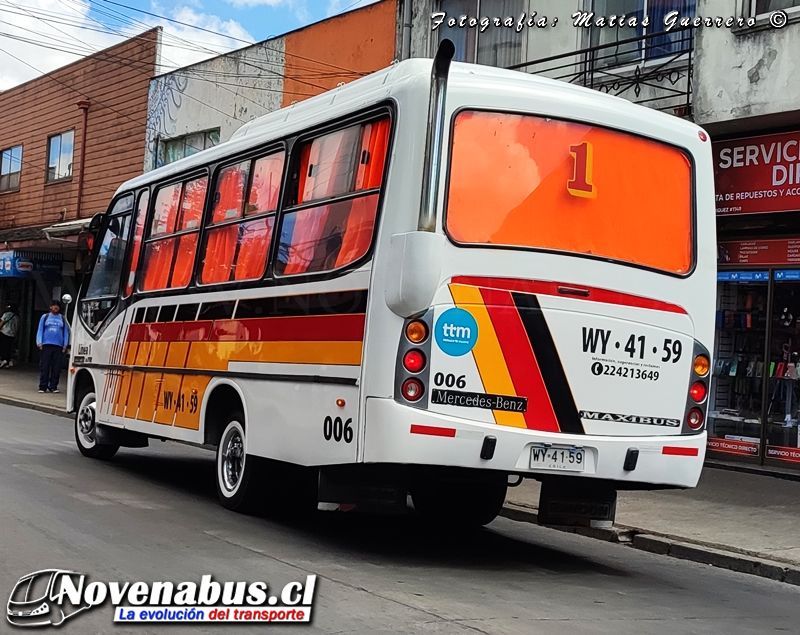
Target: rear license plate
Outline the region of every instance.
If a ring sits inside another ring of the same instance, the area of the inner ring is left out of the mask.
[[[557,470],[582,472],[585,468],[585,452],[583,448],[550,446],[534,446],[531,451],[530,467],[533,468]]]

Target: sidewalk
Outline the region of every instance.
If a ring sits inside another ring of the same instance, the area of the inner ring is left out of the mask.
[[[0,403],[4,403],[31,408],[52,414],[66,416],[66,400],[67,370],[63,370],[59,384],[60,393],[55,394],[47,393],[38,393],[38,382],[39,372],[37,367],[33,365],[22,365],[9,368],[0,368]]]
[[[704,547],[705,557],[672,554],[743,571],[764,574],[753,570],[753,559],[768,561],[763,563],[755,562],[755,568],[768,569],[771,564],[779,565],[773,569],[797,568],[800,575],[800,482],[767,476],[719,469],[706,465],[697,488],[689,490],[633,491],[619,492],[618,497],[615,531],[622,541],[633,541],[633,547],[670,554],[670,545],[675,542]],[[526,479],[519,487],[509,489],[506,504],[509,517],[523,519],[537,509],[540,483]],[[746,558],[720,558],[718,563],[707,555],[716,551],[741,554]],[[776,577],[799,584],[800,579],[793,575]],[[647,534],[641,537],[641,546],[637,545],[637,534]],[[609,531],[605,539],[615,539]],[[651,540],[650,536],[668,540]]]
[[[689,490],[619,492],[615,530],[592,534],[607,539],[632,542],[635,547],[765,575],[771,565],[773,573],[766,576],[800,583],[800,482],[767,476],[720,469],[708,466],[704,470],[697,488]],[[29,366],[0,370],[0,403],[8,403],[65,416],[66,394],[38,394],[38,369]],[[504,515],[517,519],[535,522],[540,483],[526,479],[520,486],[509,489]],[[797,575],[780,574],[783,565],[797,569]],[[66,390],[66,371],[62,376],[60,388]],[[729,554],[726,558],[711,558],[717,552]],[[673,544],[684,545],[682,549],[669,549]],[[742,554],[742,559],[731,558],[730,554]],[[752,559],[769,563],[756,562],[755,571]],[[687,548],[684,543],[701,548]]]

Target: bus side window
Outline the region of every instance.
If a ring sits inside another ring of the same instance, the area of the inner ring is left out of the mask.
[[[323,136],[308,143],[301,149],[297,200],[301,205],[320,198],[326,198],[325,204],[293,211],[289,209],[283,216],[276,266],[276,272],[281,275],[293,275],[337,269],[356,261],[367,253],[372,239],[379,196],[377,189],[381,186],[387,149],[390,119],[386,117],[379,120],[355,126]],[[348,195],[347,199],[337,201],[336,197]]]
[[[160,188],[156,195],[155,207],[149,236],[145,247],[142,279],[140,285],[142,292],[170,288],[181,288],[187,286],[191,278],[208,181],[207,176],[197,179]]]
[[[258,279],[264,275],[272,234],[285,157],[285,152],[281,151],[259,158],[252,162],[245,162],[223,169],[217,181],[215,203],[203,253],[200,280],[200,284],[207,284]],[[245,190],[251,173],[251,183],[245,200]]]

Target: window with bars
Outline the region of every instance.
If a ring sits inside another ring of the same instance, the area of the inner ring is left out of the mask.
[[[695,17],[696,0],[594,0],[592,6],[595,16],[625,16],[625,20],[613,27],[591,28],[591,46],[611,45],[596,51],[594,59],[596,66],[605,67],[636,63],[651,59],[661,59],[670,55],[676,55],[691,48],[691,39],[694,35],[694,29],[676,27],[665,33],[664,17],[670,12],[678,11],[681,17]],[[616,43],[657,33],[662,34],[638,41],[630,42],[612,46]],[[635,18],[635,26],[629,26],[630,18]],[[649,23],[647,26],[643,25],[646,17]]]

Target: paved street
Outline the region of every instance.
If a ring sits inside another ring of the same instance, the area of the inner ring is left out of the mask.
[[[158,443],[146,450],[123,450],[108,464],[82,458],[73,445],[71,423],[66,419],[10,406],[0,406],[0,595],[5,599],[19,576],[41,569],[61,568],[87,572],[93,580],[197,580],[206,573],[220,580],[264,580],[277,588],[315,572],[319,577],[312,630],[323,633],[570,633],[726,633],[796,632],[800,614],[800,588],[648,553],[501,518],[484,530],[460,538],[434,533],[414,517],[371,517],[353,514],[319,513],[312,521],[292,522],[227,513],[215,501],[212,453],[176,444]],[[101,607],[74,618],[62,627],[65,633],[164,632],[164,626],[114,627],[110,607]],[[168,627],[169,632],[216,633],[226,630],[218,625]],[[231,626],[228,630],[244,633],[265,627]],[[3,620],[3,633],[13,629]]]

